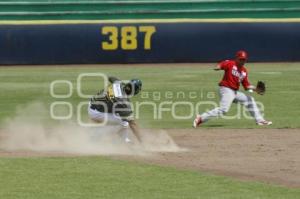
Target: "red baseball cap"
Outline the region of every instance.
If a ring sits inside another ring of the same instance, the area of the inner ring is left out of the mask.
[[[246,51],[241,50],[236,53],[236,58],[239,59],[248,59],[248,56]]]

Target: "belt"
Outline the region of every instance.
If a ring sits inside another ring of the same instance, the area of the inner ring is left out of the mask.
[[[91,104],[90,107],[91,109],[96,110],[97,110],[95,105],[93,104]]]

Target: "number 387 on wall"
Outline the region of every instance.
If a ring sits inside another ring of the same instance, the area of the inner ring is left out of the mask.
[[[139,34],[143,34],[143,49],[148,50],[152,49],[151,48],[151,39],[153,35],[156,31],[156,28],[153,26],[125,26],[118,28],[120,27],[112,26],[104,26],[101,31],[104,41],[102,41],[102,49],[105,50],[116,50],[120,48],[120,49],[127,50],[136,50],[138,47],[138,39]]]

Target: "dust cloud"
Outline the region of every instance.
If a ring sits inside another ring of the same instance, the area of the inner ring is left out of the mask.
[[[116,133],[120,130],[118,126],[90,127],[82,127],[73,121],[53,121],[49,116],[49,111],[46,106],[39,102],[35,102],[20,108],[18,108],[14,117],[6,120],[1,126],[0,145],[0,150],[12,152],[17,151],[29,151],[41,153],[56,153],[80,155],[137,155],[142,156],[157,152],[176,152],[181,150],[167,133],[162,130],[142,130],[144,140],[143,144],[137,143],[132,134],[130,134],[133,141],[127,144],[122,137]]]

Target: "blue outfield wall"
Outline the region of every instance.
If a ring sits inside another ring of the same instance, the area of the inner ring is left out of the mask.
[[[243,49],[249,52],[251,62],[267,62],[300,61],[300,22],[274,23],[268,22],[260,23],[251,22],[247,23],[210,23],[200,22],[198,23],[146,23],[78,24],[60,24],[38,25],[0,25],[0,64],[4,65],[9,64],[86,64],[109,63],[156,63],[179,62],[215,62],[227,58],[231,58],[235,51]]]

